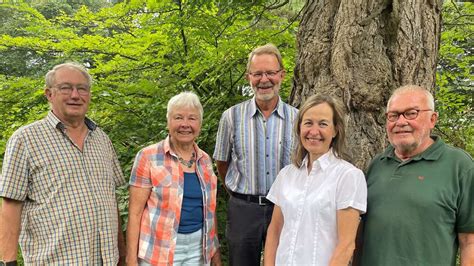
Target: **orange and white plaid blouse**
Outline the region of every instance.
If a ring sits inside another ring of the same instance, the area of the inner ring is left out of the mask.
[[[153,189],[147,202],[141,219],[138,257],[154,265],[168,265],[173,263],[181,211],[183,196],[184,174],[176,154],[170,150],[169,137],[162,141],[144,148],[136,156],[129,183],[132,186]],[[203,229],[203,255],[205,263],[209,263],[219,246],[215,220],[216,210],[217,178],[213,171],[210,156],[195,145],[194,147],[197,152],[196,173],[200,181],[203,193],[203,208],[204,214]]]

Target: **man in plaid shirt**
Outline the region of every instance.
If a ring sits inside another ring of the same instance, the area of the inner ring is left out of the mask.
[[[20,243],[25,264],[44,265],[116,265],[119,261],[119,249],[125,252],[114,188],[124,183],[123,175],[110,139],[94,122],[86,117],[91,97],[91,77],[83,66],[76,63],[66,63],[56,66],[46,74],[45,94],[52,109],[45,118],[17,130],[8,141],[0,179],[0,197],[4,198],[0,211],[0,265],[16,265],[17,248]],[[121,252],[120,256],[126,255]]]

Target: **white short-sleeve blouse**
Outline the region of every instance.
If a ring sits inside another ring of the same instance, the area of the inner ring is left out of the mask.
[[[302,167],[298,168],[292,163],[281,170],[269,192],[267,198],[281,208],[284,219],[284,223],[281,233],[276,256],[276,265],[328,265],[337,242],[337,228],[336,211],[350,207],[354,208],[364,213],[366,210],[367,188],[363,172],[348,162],[338,158],[330,151],[313,162],[312,170],[308,176],[307,167],[307,156],[303,161]]]

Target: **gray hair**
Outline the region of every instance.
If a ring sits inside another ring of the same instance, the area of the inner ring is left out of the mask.
[[[85,67],[83,65],[76,62],[69,62],[61,64],[55,66],[46,74],[45,79],[46,88],[52,88],[54,85],[56,72],[60,69],[65,68],[73,69],[78,71],[87,79],[87,83],[88,87],[91,87],[92,83],[92,78]]]
[[[201,104],[198,96],[194,93],[189,91],[184,91],[186,92],[182,92],[177,95],[173,96],[168,102],[167,107],[167,113],[166,115],[167,119],[168,119],[172,111],[177,108],[189,107],[197,109],[199,111],[199,115],[200,121],[202,124],[203,116],[203,108]]]
[[[264,45],[256,48],[249,54],[246,71],[249,72],[251,63],[252,60],[255,55],[259,55],[266,54],[275,55],[277,59],[280,66],[280,69],[283,70],[284,68],[282,60],[282,57],[279,50],[278,49],[274,44],[269,43],[269,44]]]
[[[399,94],[407,92],[422,92],[425,94],[427,102],[428,108],[429,108],[434,111],[435,111],[435,105],[434,98],[430,91],[426,89],[423,87],[416,85],[404,85],[394,90],[387,103],[387,111],[393,97]]]

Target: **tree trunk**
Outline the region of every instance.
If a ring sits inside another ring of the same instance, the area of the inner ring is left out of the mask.
[[[371,158],[388,144],[384,128],[385,122],[384,112],[387,101],[392,91],[399,86],[409,84],[418,84],[433,91],[435,83],[435,74],[439,44],[442,0],[309,0],[305,7],[297,38],[298,55],[290,101],[294,106],[298,106],[309,96],[316,93],[329,94],[341,100],[344,104],[347,114],[347,124],[349,153],[353,158],[352,162],[364,170]]]

